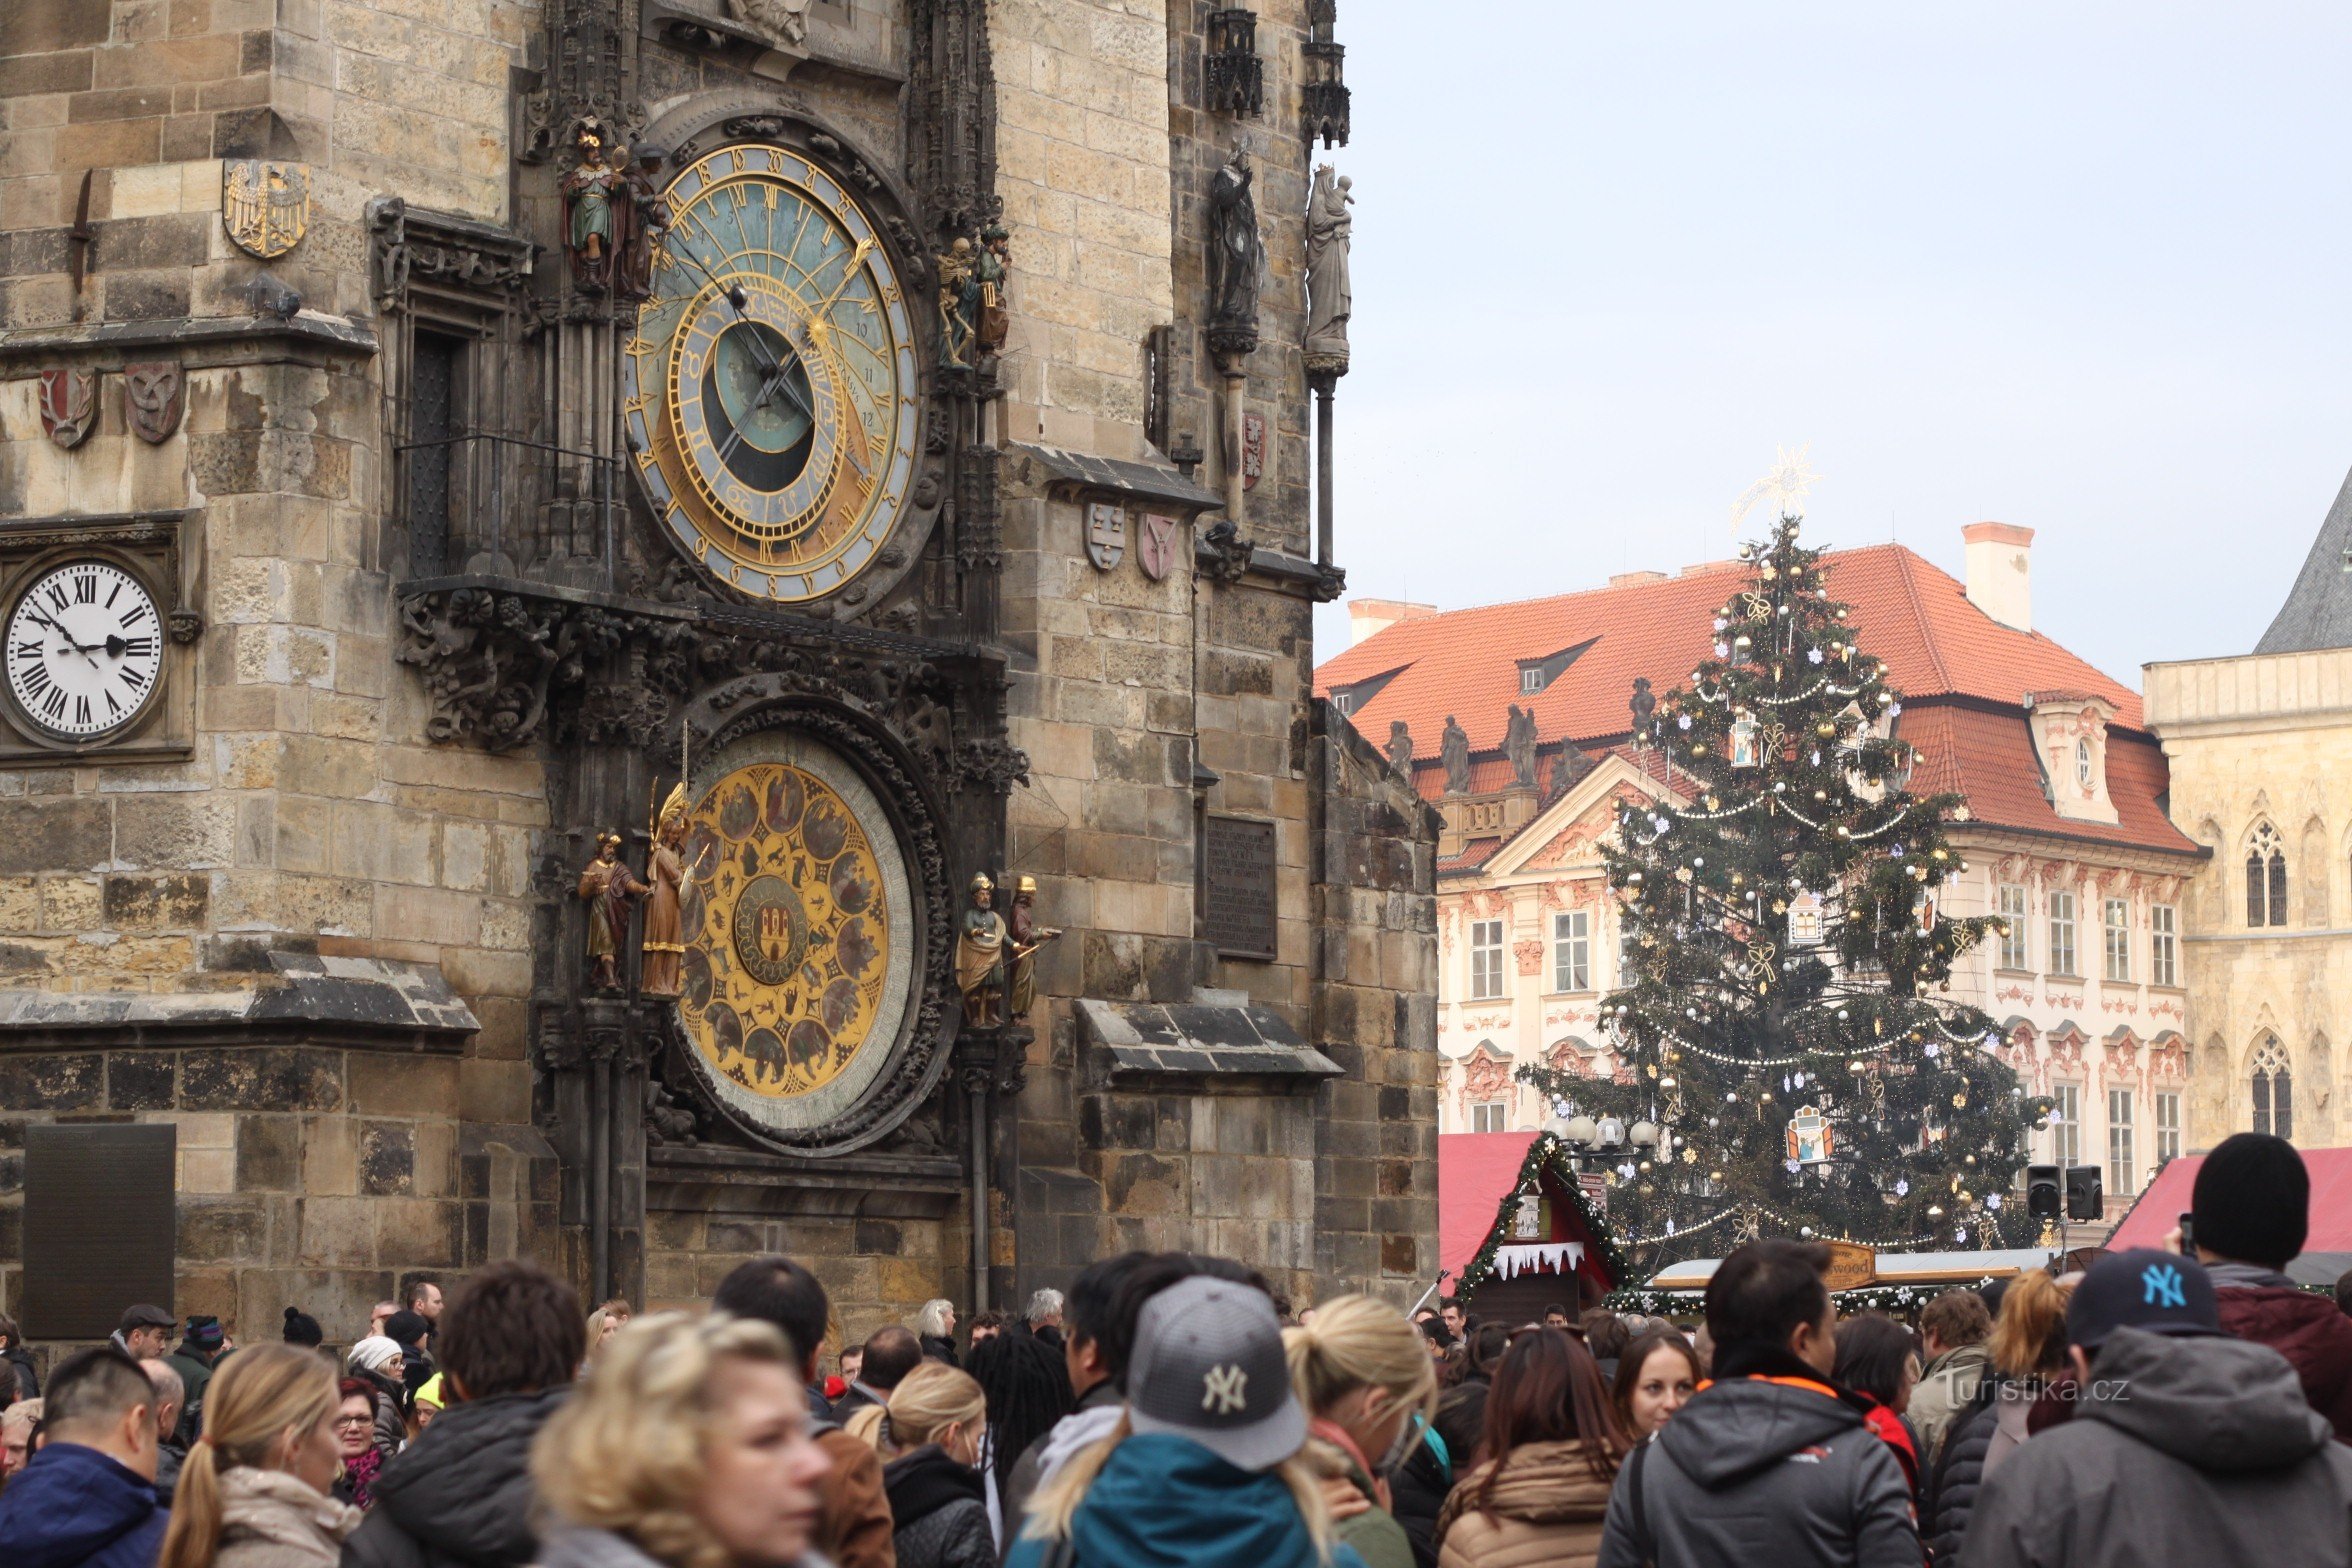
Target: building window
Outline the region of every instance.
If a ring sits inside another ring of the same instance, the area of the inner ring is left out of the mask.
[[[1504,995],[1503,924],[1501,920],[1472,921],[1470,952],[1470,995],[1472,1000],[1491,1000]]]
[[[2128,1196],[2137,1191],[2132,1092],[2125,1088],[2110,1088],[2107,1095],[2108,1146],[2106,1189],[2111,1195]]]
[[[2105,899],[2103,905],[2104,975],[2107,982],[2128,983],[2131,978],[2129,920],[2129,903],[2122,899]]]
[[[2251,928],[2286,926],[2287,872],[2282,840],[2270,824],[2264,823],[2256,831],[2250,843],[2246,864],[2247,925]]]
[[[2024,971],[2030,968],[2029,917],[2028,891],[2023,885],[2003,885],[1999,890],[1999,912],[2003,920],[1998,955],[1998,966],[2003,969]]]
[[[1590,962],[1589,915],[1583,911],[1554,914],[1554,990],[1558,992],[1583,992],[1591,989]]]
[[[2075,950],[2076,918],[2075,895],[2069,891],[2052,891],[2049,895],[2049,940],[2048,963],[2050,974],[2071,977],[2077,975]]]
[[[2053,1087],[2053,1106],[2050,1117],[2053,1135],[2052,1158],[2062,1169],[2080,1163],[2080,1087],[2072,1084],[2058,1084]]]
[[[2266,1036],[2253,1053],[2251,1083],[2252,1105],[2252,1131],[2292,1139],[2292,1088],[2291,1071],[2286,1054],[2274,1036]]]
[[[1520,690],[1522,694],[1540,693],[1544,687],[1544,672],[1540,666],[1523,668],[1520,672],[1521,678]]]
[[[2177,986],[2177,914],[2174,906],[2156,905],[2151,907],[2151,984],[2162,987]]]
[[[2160,1092],[2154,1095],[2155,1139],[2154,1155],[2159,1166],[2179,1156],[2182,1144],[2181,1129],[2181,1095],[2176,1092]]]
[[[1482,1102],[1471,1106],[1472,1131],[1480,1133],[1505,1132],[1509,1130],[1508,1119],[1508,1106],[1506,1102]]]
[[[1335,691],[1331,698],[1332,705],[1337,712],[1343,715],[1352,715],[1354,698],[1352,691]]]

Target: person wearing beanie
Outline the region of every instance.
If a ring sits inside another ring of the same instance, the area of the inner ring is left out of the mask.
[[[406,1437],[406,1392],[402,1351],[397,1342],[387,1336],[369,1335],[354,1343],[346,1357],[351,1374],[369,1383],[375,1394],[375,1446],[387,1457],[398,1451]]]
[[[206,1391],[222,1351],[225,1330],[216,1316],[192,1315],[187,1318],[182,1340],[177,1350],[165,1359],[180,1376],[185,1391],[176,1432],[163,1435],[183,1449],[192,1445],[202,1429],[202,1411]]]
[[[2294,1368],[2276,1351],[2223,1333],[2214,1282],[2198,1262],[2167,1251],[2137,1249],[2103,1257],[2088,1270],[2067,1303],[2068,1357],[2082,1395],[2073,1419],[2033,1437],[1982,1482],[1959,1558],[1962,1568],[2117,1568],[2154,1563],[2352,1565],[2352,1450],[2334,1441],[2330,1423],[2306,1404]]]
[[[323,1331],[316,1319],[293,1306],[284,1308],[282,1338],[284,1342],[304,1348],[317,1348],[324,1344]]]
[[[424,1348],[424,1343],[431,1330],[431,1325],[422,1315],[412,1310],[403,1310],[392,1315],[384,1324],[384,1335],[399,1345],[402,1356],[404,1393],[409,1396],[437,1371],[432,1358]]]
[[[2209,1272],[2217,1292],[2220,1326],[2226,1333],[2277,1349],[2295,1368],[2310,1406],[2329,1420],[2339,1441],[2352,1442],[2352,1323],[2330,1298],[2304,1292],[2282,1271],[2302,1250],[2309,1230],[2310,1181],[2303,1159],[2291,1143],[2272,1135],[2248,1132],[2232,1135],[2205,1157],[2196,1174],[2192,1199],[2194,1251]]]

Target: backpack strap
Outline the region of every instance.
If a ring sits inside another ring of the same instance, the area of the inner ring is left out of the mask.
[[[1647,1456],[1655,1436],[1635,1446],[1626,1466],[1622,1482],[1628,1487],[1635,1550],[1644,1568],[1654,1568],[1657,1556],[1647,1512],[1643,1473]]]

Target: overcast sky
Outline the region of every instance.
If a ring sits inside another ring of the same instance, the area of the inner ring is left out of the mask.
[[[1353,144],[1328,154],[1355,182],[1353,370],[1338,392],[1339,548],[1352,594],[1466,605],[1578,589],[1630,568],[1670,569],[1730,554],[1729,506],[1783,446],[1811,445],[1810,536],[1839,546],[1897,538],[1958,574],[1962,524],[1988,518],[2032,527],[2035,626],[2134,686],[2143,661],[2249,652],[2281,601],[2352,460],[2352,198],[2343,85],[2352,61],[2352,7],[2344,4],[1796,4],[1590,4],[1580,0],[1341,0],[1339,22],[1355,104]],[[1344,607],[1318,617],[1319,658],[1346,645]]]

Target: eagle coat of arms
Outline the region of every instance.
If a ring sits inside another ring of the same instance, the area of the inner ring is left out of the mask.
[[[257,159],[224,160],[222,210],[225,229],[233,242],[251,255],[271,260],[289,252],[307,233],[310,197],[310,173],[302,164]]]

